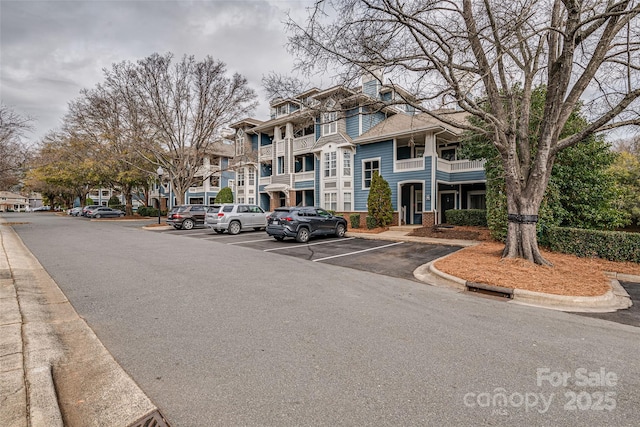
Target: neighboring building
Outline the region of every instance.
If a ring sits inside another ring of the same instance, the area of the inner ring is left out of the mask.
[[[22,195],[5,191],[0,191],[0,212],[15,211],[17,212],[26,211],[29,209],[29,202],[28,198]]]
[[[369,188],[374,171],[380,173],[391,186],[394,211],[394,224],[432,224],[445,222],[444,211],[451,209],[485,208],[485,184],[484,161],[459,160],[457,154],[461,130],[423,113],[417,114],[407,105],[368,107],[373,100],[409,99],[410,94],[385,87],[375,78],[363,78],[363,86],[353,90],[338,86],[322,91],[314,89],[301,94],[294,99],[280,99],[273,101],[271,119],[267,121],[247,119],[231,125],[236,131],[236,149],[233,167],[236,172],[236,201],[240,203],[256,203],[268,210],[287,205],[314,205],[346,214],[355,212],[366,213]],[[465,119],[465,114],[458,111],[438,111],[457,124]]]
[[[184,195],[184,201],[188,204],[213,204],[215,198],[220,190],[225,187],[231,187],[234,191],[234,172],[230,167],[231,161],[234,156],[235,144],[227,138],[234,133],[232,132],[223,135],[222,139],[210,145],[209,149],[205,156],[199,159],[199,163],[195,167],[197,168],[196,175],[201,180],[198,185],[189,188]],[[164,176],[163,181],[166,183],[160,187],[160,196],[162,209],[171,208],[177,204],[176,194],[168,182],[168,177]],[[151,189],[149,205],[157,207],[159,202],[158,191],[158,186],[156,181]]]

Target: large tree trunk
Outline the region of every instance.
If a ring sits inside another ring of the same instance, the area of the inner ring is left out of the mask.
[[[521,258],[540,265],[553,265],[543,257],[539,250],[537,238],[537,230],[536,226],[540,207],[550,174],[550,166],[548,170],[537,164],[533,168],[539,172],[534,174],[527,181],[518,179],[519,173],[505,174],[506,193],[507,199],[508,227],[505,248],[503,252],[503,258]],[[512,166],[512,170],[517,170],[517,166],[512,164],[504,167]]]

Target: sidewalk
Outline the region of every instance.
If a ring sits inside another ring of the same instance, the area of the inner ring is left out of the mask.
[[[87,426],[91,425],[114,426],[148,425],[149,420],[154,420],[157,426],[165,425],[156,407],[112,357],[83,319],[80,318],[59,288],[4,219],[0,219],[0,427],[28,427]]]
[[[454,288],[463,291],[473,290],[501,296],[514,303],[563,311],[601,313],[614,311],[629,308],[632,304],[630,296],[618,281],[619,276],[614,273],[607,275],[611,279],[609,291],[603,295],[592,297],[579,297],[558,295],[492,286],[479,283],[472,283],[440,271],[431,262],[417,268],[414,272],[414,277],[419,280],[431,285]],[[413,236],[409,236],[410,228],[406,227],[392,227],[390,230],[375,234],[369,233],[351,232],[348,236],[377,240],[401,241],[466,247],[480,244],[476,241],[439,239]],[[624,275],[621,279],[640,283],[640,276]]]

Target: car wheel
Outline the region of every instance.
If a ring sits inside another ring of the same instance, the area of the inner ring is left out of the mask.
[[[215,232],[218,234],[223,234],[224,230],[217,230],[216,228]]]
[[[98,214],[93,217],[98,219],[102,217],[100,216],[102,215]]]
[[[282,236],[274,236],[275,240],[279,241],[283,241],[284,239],[284,237]]]
[[[298,230],[298,232],[296,236],[296,241],[300,243],[307,243],[310,237],[310,234],[308,229],[304,227],[303,227]]]
[[[234,235],[238,234],[240,232],[241,228],[241,226],[239,222],[237,221],[232,221],[229,225],[228,230],[229,234]]]
[[[338,224],[336,227],[335,235],[338,237],[344,237],[345,233],[345,226],[342,224]]]
[[[182,229],[189,230],[193,229],[194,225],[194,223],[192,220],[188,219],[184,220],[182,225]]]
[[[124,217],[125,216],[124,212],[123,214],[119,214],[120,217]]]

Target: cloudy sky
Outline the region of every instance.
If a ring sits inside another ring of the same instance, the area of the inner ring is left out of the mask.
[[[90,88],[103,80],[102,69],[122,60],[134,61],[154,53],[172,52],[178,57],[188,53],[200,58],[209,55],[226,63],[230,72],[238,72],[247,77],[251,86],[260,94],[261,102],[254,116],[263,119],[269,117],[268,105],[261,87],[261,77],[271,71],[290,74],[294,60],[287,52],[285,46],[287,39],[283,23],[287,11],[297,20],[306,17],[305,8],[311,4],[310,0],[285,1],[273,0],[208,0],[192,1],[188,0],[166,1],[151,0],[71,1],[47,0],[0,0],[0,100],[18,113],[33,117],[35,128],[29,139],[39,139],[52,129],[59,127],[69,101],[77,97],[81,88]]]

